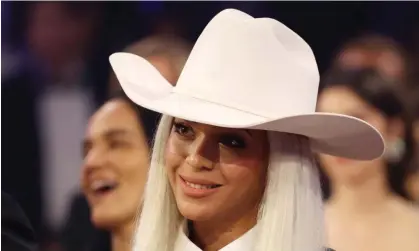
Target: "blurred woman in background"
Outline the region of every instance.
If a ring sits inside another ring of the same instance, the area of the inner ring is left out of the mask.
[[[358,70],[345,70],[333,69],[324,79],[324,89],[318,99],[318,111],[344,114],[357,117],[368,122],[380,131],[386,141],[387,148],[385,154],[380,158],[373,161],[361,162],[322,154],[319,159],[324,173],[324,194],[327,201],[325,210],[326,216],[326,223],[329,245],[333,249],[341,251],[376,251],[397,250],[412,251],[419,250],[419,211],[411,204],[411,196],[406,189],[406,178],[413,173],[414,141],[412,134],[412,122],[402,102],[397,95],[392,80],[384,78],[378,71],[372,69]]]
[[[92,223],[96,227],[110,232],[112,251],[129,251],[134,228],[135,217],[138,212],[149,165],[149,148],[159,115],[133,104],[122,92],[106,102],[91,118],[87,130],[84,143],[84,163],[82,173],[82,188],[90,207],[90,215]],[[102,250],[107,249],[101,245],[93,249]]]
[[[157,68],[166,79],[174,86],[191,49],[191,44],[179,36],[163,34],[155,34],[147,37],[131,44],[123,50],[126,52],[133,53],[144,57]],[[89,219],[90,215],[87,202],[85,198],[82,194],[77,194],[73,200],[69,215],[69,219],[62,234],[62,238],[61,243],[65,251],[79,251],[80,249],[89,248],[92,239],[97,240],[95,245],[106,249],[105,246],[109,246],[109,237],[107,232],[101,232],[96,230]],[[142,108],[135,106],[136,111],[143,111],[147,114],[153,115],[140,120],[145,123],[146,135],[149,142],[151,142],[156,113],[144,111]],[[120,85],[112,71],[108,85],[109,93],[117,93],[116,97],[121,97],[127,101],[132,105],[135,105],[125,97],[121,89]],[[146,121],[151,118],[154,121]],[[103,249],[97,247],[98,251]]]
[[[417,142],[419,141],[419,104],[418,102],[419,90],[417,82],[419,78],[417,69],[419,69],[416,61],[411,52],[409,52],[400,44],[395,40],[389,37],[374,33],[369,33],[349,40],[341,47],[333,60],[333,65],[340,68],[350,70],[372,68],[379,72],[387,77],[392,79],[391,83],[397,85],[398,92],[403,96],[403,100],[412,112],[413,118],[413,125],[414,136]]]

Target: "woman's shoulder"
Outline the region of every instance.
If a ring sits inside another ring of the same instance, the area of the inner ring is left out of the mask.
[[[401,199],[397,200],[394,206],[394,208],[398,215],[407,221],[414,223],[419,227],[419,206],[410,201],[408,201],[404,199]]]
[[[402,240],[401,240],[405,247],[406,247],[405,250],[419,250],[419,241],[418,237],[419,229],[419,209],[416,205],[415,207],[413,204],[406,207],[405,212],[403,219],[401,223],[400,229],[403,229],[403,231],[399,232],[400,237],[401,235]]]
[[[412,229],[413,230],[415,230],[415,233],[419,233],[419,207],[412,204],[406,208],[406,212],[405,216],[406,222],[409,222]]]
[[[419,250],[419,239],[417,238],[419,231],[419,207],[412,202],[404,200],[397,205],[397,214],[394,218],[394,222],[398,229],[400,238],[403,238],[403,242],[407,245],[410,245],[415,248],[414,250]]]

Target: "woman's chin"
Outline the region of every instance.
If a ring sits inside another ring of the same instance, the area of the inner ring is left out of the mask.
[[[112,229],[112,225],[113,227],[115,225],[113,221],[107,218],[95,216],[92,215],[91,220],[92,223],[95,228],[99,229],[108,230]]]
[[[91,221],[94,226],[99,229],[108,230],[110,230],[120,225],[123,220],[124,217],[114,214],[110,212],[96,210],[92,210],[91,215]]]
[[[181,214],[183,215],[185,219],[192,221],[207,221],[211,219],[211,217],[209,217],[206,215],[190,214]]]
[[[179,205],[179,210],[182,216],[187,219],[193,221],[204,221],[209,220],[213,218],[213,214],[212,210],[209,209],[211,208],[206,207],[203,205],[192,205],[188,203],[187,204]]]

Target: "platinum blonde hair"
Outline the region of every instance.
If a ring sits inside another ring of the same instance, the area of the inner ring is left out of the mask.
[[[258,237],[253,250],[275,251],[279,250],[296,251],[319,251],[323,249],[325,243],[321,192],[319,179],[307,138],[299,136],[275,132],[267,132],[270,144],[270,158],[265,191],[259,210],[257,229]],[[178,210],[174,196],[164,166],[164,154],[172,123],[173,117],[163,116],[158,128],[153,149],[151,164],[146,185],[142,210],[134,240],[134,251],[172,251],[178,234],[178,229],[183,219]]]

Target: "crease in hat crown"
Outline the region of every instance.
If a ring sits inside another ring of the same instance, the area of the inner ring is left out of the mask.
[[[299,36],[280,22],[269,18],[254,18],[237,10],[229,9],[221,12],[211,20],[198,39],[186,63],[173,92],[186,95],[240,110],[268,118],[277,118],[314,112],[316,104],[319,79],[319,75],[315,58],[310,46]]]

